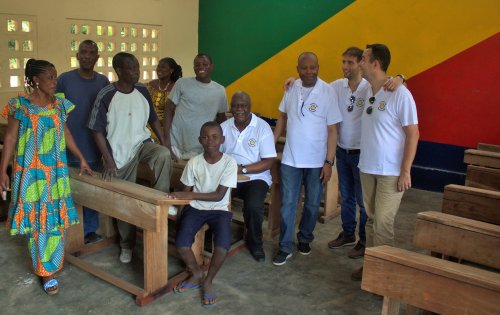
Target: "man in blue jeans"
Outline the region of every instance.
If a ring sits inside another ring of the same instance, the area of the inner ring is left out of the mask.
[[[90,40],[83,40],[80,45],[76,56],[79,63],[79,68],[61,74],[58,79],[56,91],[75,104],[75,109],[68,118],[67,125],[73,136],[77,145],[87,161],[92,170],[99,171],[101,167],[101,155],[94,140],[91,132],[87,127],[87,122],[96,97],[100,90],[109,84],[109,80],[104,76],[94,71],[94,67],[99,57],[97,44]],[[99,214],[97,211],[84,207],[83,212],[84,242],[87,244],[98,242],[102,240],[102,236],[96,233],[99,226]],[[68,151],[68,165],[71,167],[79,167],[79,160]]]
[[[304,52],[299,56],[297,69],[300,79],[295,81],[291,88],[286,92],[279,106],[280,114],[274,133],[275,143],[286,127],[287,132],[281,167],[281,186],[282,202],[280,210],[281,222],[279,244],[279,251],[272,262],[275,266],[282,266],[292,256],[295,227],[295,215],[302,185],[304,185],[305,193],[304,207],[297,234],[299,254],[308,255],[312,252],[310,245],[314,238],[313,232],[316,224],[324,183],[328,182],[331,176],[335,157],[335,149],[337,142],[337,125],[342,119],[333,89],[325,82],[317,77],[319,68],[317,56],[311,52]]]

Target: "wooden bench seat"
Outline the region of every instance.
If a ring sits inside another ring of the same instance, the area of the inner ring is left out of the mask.
[[[500,169],[496,169],[492,168],[473,165],[468,165],[467,170],[465,184],[466,186],[492,190],[500,191]]]
[[[472,187],[457,185],[452,184],[445,186],[443,197],[442,212],[445,213],[489,223],[493,224],[500,225],[500,191],[495,191]]]
[[[91,251],[92,246],[85,246],[83,240],[83,226],[80,224],[70,227],[67,232],[66,251],[66,257],[67,261],[84,270],[133,294],[136,298],[136,303],[142,306],[152,301],[163,294],[172,290],[177,283],[187,278],[188,274],[184,272],[169,279],[168,274],[168,206],[173,205],[180,205],[187,204],[189,200],[177,200],[169,199],[165,193],[141,185],[118,179],[110,181],[103,181],[99,175],[93,177],[85,175],[79,176],[77,170],[70,169],[70,181],[73,199],[78,206],[79,218],[82,223],[82,213],[81,206],[88,207],[106,215],[129,223],[143,229],[144,257],[144,286],[140,287],[112,275],[77,257]],[[195,242],[193,250],[197,252],[201,251],[203,246]]]
[[[388,246],[381,246],[366,249],[364,260],[364,266],[362,284],[362,289],[385,297],[381,314],[399,314],[400,303],[403,302],[416,307],[441,314],[478,314],[487,315],[500,314],[500,274],[471,267],[413,252]]]
[[[500,270],[500,226],[444,213],[432,211],[418,213],[415,228],[413,242],[415,246],[437,253],[462,259],[475,263]]]
[[[474,165],[493,168],[500,169],[500,153],[498,152],[487,151],[472,149],[466,149],[464,155],[464,163]]]

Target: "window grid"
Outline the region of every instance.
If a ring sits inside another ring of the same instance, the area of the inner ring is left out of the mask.
[[[91,39],[97,43],[100,57],[95,67],[95,71],[107,76],[110,81],[116,81],[117,77],[112,67],[112,59],[115,54],[119,52],[128,52],[134,55],[139,61],[141,74],[140,79],[141,82],[146,82],[156,77],[155,70],[158,62],[159,40],[159,33],[160,25],[149,25],[103,21],[94,21],[74,19],[67,19],[68,38],[67,59],[72,69],[79,67],[75,56],[80,42],[86,39]]]
[[[9,91],[22,91],[24,88],[24,71],[27,60],[31,58],[37,58],[37,51],[36,16],[9,14],[0,14],[0,36],[1,40],[0,51],[0,92]]]

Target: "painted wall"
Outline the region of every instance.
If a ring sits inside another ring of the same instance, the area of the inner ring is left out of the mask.
[[[54,63],[59,73],[69,70],[69,64],[66,57],[67,45],[66,40],[68,32],[66,18],[110,21],[162,25],[159,29],[159,44],[158,57],[170,56],[183,66],[185,75],[192,75],[192,60],[198,50],[198,0],[143,0],[139,1],[129,0],[114,1],[108,0],[67,1],[51,0],[25,0],[23,1],[2,1],[0,8],[0,13],[35,15],[37,19],[38,37],[37,54],[39,59],[46,59]],[[0,93],[0,104],[5,104],[10,97],[16,96],[16,92]]]
[[[270,118],[277,118],[278,106],[283,94],[282,84],[285,78],[296,75],[296,58],[303,51],[315,51],[319,57],[320,77],[328,82],[341,77],[341,53],[349,46],[365,47],[367,43],[384,43],[391,49],[392,57],[389,74],[403,73],[409,78],[408,85],[417,103],[421,138],[413,170],[414,185],[440,191],[445,183],[461,183],[464,178],[463,151],[464,147],[475,147],[478,142],[500,143],[500,99],[495,96],[500,85],[500,63],[497,54],[500,48],[500,1],[494,0],[462,1],[450,0],[430,1],[391,0],[377,1],[370,0],[346,1],[241,1],[219,0],[216,7],[211,1],[200,0],[199,48],[214,55],[217,70],[214,74],[214,79],[226,84],[229,96],[239,89],[249,92],[252,97],[254,111]],[[272,49],[266,46],[272,42]]]

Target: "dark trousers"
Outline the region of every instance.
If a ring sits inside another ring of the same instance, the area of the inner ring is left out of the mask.
[[[249,250],[262,249],[262,227],[264,212],[264,203],[269,187],[267,183],[262,180],[251,180],[253,181],[240,182],[237,184],[237,188],[233,191],[233,196],[243,199],[244,202],[243,207],[243,213],[245,225],[247,231],[245,241]]]

